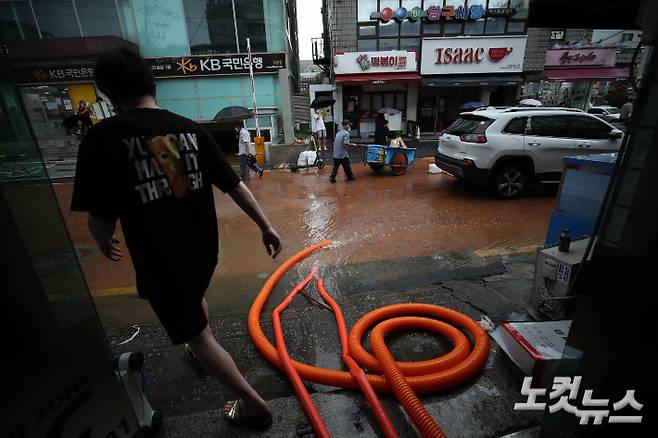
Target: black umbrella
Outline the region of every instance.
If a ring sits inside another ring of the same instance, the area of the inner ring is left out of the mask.
[[[254,117],[254,113],[250,109],[240,106],[230,106],[222,109],[218,112],[214,118],[215,121],[220,122],[229,123],[234,122],[238,122]]]
[[[311,102],[310,107],[314,109],[323,108],[325,108],[334,105],[336,101],[332,98],[328,96],[320,95],[322,96],[318,96]]]

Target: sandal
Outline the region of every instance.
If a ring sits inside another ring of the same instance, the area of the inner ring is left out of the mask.
[[[236,400],[232,402],[231,409],[223,416],[227,421],[239,427],[250,428],[263,431],[270,427],[273,421],[273,417],[269,411],[258,415],[247,417],[242,417],[240,410],[240,400]]]

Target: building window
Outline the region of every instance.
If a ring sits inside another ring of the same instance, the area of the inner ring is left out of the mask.
[[[75,4],[84,36],[121,35],[121,27],[117,11],[117,6],[114,0],[95,0],[93,1],[76,1]]]
[[[410,50],[418,52],[420,51],[420,39],[418,38],[401,38],[400,41],[400,50]]]
[[[358,22],[365,21],[370,21],[370,14],[377,11],[377,0],[358,0]]]
[[[249,37],[252,50],[258,52],[267,52],[267,47],[266,34],[264,17],[263,2],[250,0],[234,0],[238,34],[240,51],[246,53],[246,38]]]
[[[20,39],[38,39],[39,36],[35,20],[31,10],[29,2],[5,2],[0,9],[0,37],[5,41]]]
[[[365,26],[361,25],[363,26],[359,26],[359,36],[376,36],[376,26],[373,25],[369,26]]]
[[[468,21],[464,23],[464,34],[477,35],[484,33],[484,28],[485,20],[481,19],[476,21]],[[471,6],[476,5],[480,5],[484,8],[486,8],[486,0],[469,0],[468,5]]]
[[[523,21],[508,21],[507,30],[508,33],[524,33],[526,29],[526,23]]]
[[[360,39],[362,40],[358,40],[358,51],[377,51],[377,40],[375,39]]]
[[[517,19],[527,19],[528,15],[529,4],[529,0],[510,0],[510,6],[516,9],[515,14],[510,18]]]
[[[390,22],[384,23],[380,23],[379,28],[379,36],[382,37],[398,36],[398,31],[399,27],[398,23],[393,20],[388,21]]]
[[[487,18],[486,23],[486,34],[501,34],[505,32],[506,19],[502,17],[494,17],[490,18]]]
[[[206,0],[184,0],[184,6],[191,53],[196,54],[206,54],[246,52],[246,37],[250,38],[252,50],[258,52],[267,52],[267,44],[263,3],[244,0],[215,0],[211,2]],[[235,21],[233,13],[233,5],[235,5]],[[236,27],[238,40],[236,42]]]
[[[82,36],[79,27],[72,0],[35,0],[32,2],[43,38],[77,37]]]
[[[623,33],[621,36],[621,42],[628,42],[633,40],[633,34],[631,33]]]
[[[398,50],[398,39],[380,39],[379,42],[379,49],[380,51],[393,50]]]

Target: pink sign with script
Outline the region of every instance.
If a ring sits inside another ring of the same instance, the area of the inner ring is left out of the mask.
[[[565,48],[561,49],[550,49],[547,51],[545,67],[567,67],[590,66],[607,66],[614,67],[616,58],[616,48],[603,48],[569,49]]]

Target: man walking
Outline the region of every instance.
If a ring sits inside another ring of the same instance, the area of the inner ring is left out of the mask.
[[[335,136],[333,152],[334,162],[332,172],[330,178],[330,183],[335,183],[339,166],[342,165],[348,181],[353,181],[356,179],[353,175],[349,159],[349,154],[346,147],[356,147],[356,144],[349,142],[350,138],[349,132],[350,130],[350,122],[347,120],[342,120],[342,128]]]
[[[255,158],[249,151],[251,141],[251,137],[248,131],[241,123],[237,123],[234,128],[238,134],[240,162],[240,177],[244,182],[248,176],[248,167],[258,174],[261,179],[263,175],[263,169],[258,166]]]
[[[156,88],[152,71],[142,57],[127,48],[117,48],[99,55],[95,71],[95,80],[98,87],[111,101],[118,115],[105,119],[91,128],[79,148],[71,210],[88,212],[88,226],[102,253],[115,262],[122,261],[123,253],[115,233],[116,221],[120,221],[136,273],[137,289],[140,297],[148,301],[174,345],[188,343],[190,350],[210,376],[215,377],[240,399],[225,404],[223,417],[240,426],[265,429],[273,422],[266,402],[243,377],[229,354],[217,342],[208,324],[208,307],[204,296],[218,261],[219,244],[213,185],[222,190],[259,226],[267,253],[274,258],[281,252],[280,238],[267,219],[250,191],[235,174],[210,134],[194,122],[158,107],[155,100]]]

